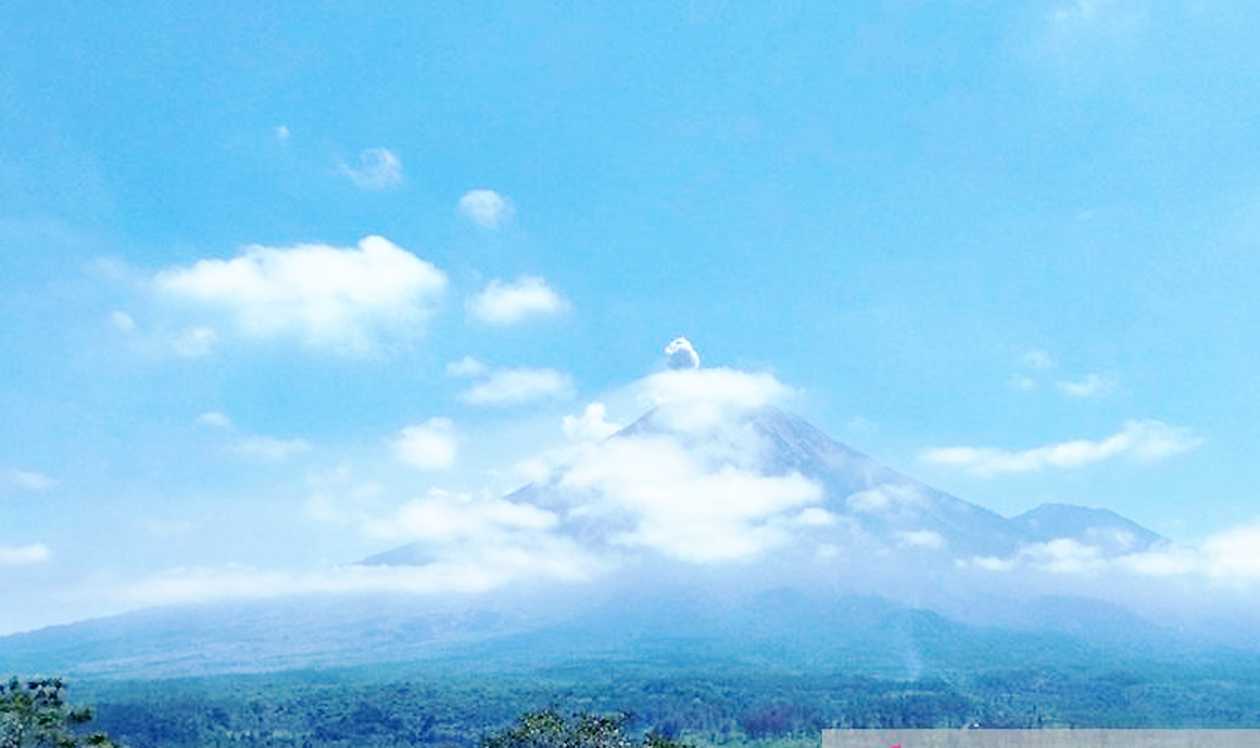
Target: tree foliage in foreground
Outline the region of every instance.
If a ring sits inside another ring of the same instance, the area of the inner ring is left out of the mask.
[[[102,732],[88,732],[82,728],[93,719],[91,710],[86,708],[73,708],[65,700],[65,687],[62,680],[54,678],[23,681],[13,678],[6,684],[0,681],[0,748],[78,748],[83,745],[98,748],[114,748],[115,744]]]
[[[651,732],[637,740],[627,732],[628,717],[624,714],[602,715],[581,713],[567,717],[554,709],[525,713],[510,727],[486,737],[482,742],[482,748],[639,748],[687,748],[685,745]]]

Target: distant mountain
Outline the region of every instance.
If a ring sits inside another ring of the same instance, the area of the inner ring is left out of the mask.
[[[767,474],[782,475],[795,472],[820,484],[826,496],[820,506],[845,521],[836,527],[818,530],[815,536],[851,547],[856,543],[935,557],[937,563],[947,563],[950,558],[1009,557],[1025,545],[1066,538],[1099,547],[1106,555],[1143,550],[1164,540],[1159,535],[1111,511],[1061,504],[1047,504],[1011,519],[917,481],[883,465],[863,453],[834,440],[803,419],[772,407],[752,411],[737,427],[749,429],[760,441],[759,465]],[[509,495],[507,499],[562,510],[570,503],[558,478],[546,482],[530,484]],[[431,561],[425,545],[416,542],[364,559],[361,563],[375,565],[413,565]],[[651,411],[609,439],[675,435],[658,411]],[[574,526],[573,532],[587,540],[599,535],[598,526]],[[710,438],[733,438],[720,433]]]
[[[1029,539],[1044,542],[1062,538],[1071,538],[1087,544],[1101,547],[1112,552],[1130,552],[1146,550],[1153,546],[1168,542],[1165,538],[1110,510],[1055,503],[1048,503],[1012,518],[1011,522],[1020,528],[1023,535]]]
[[[545,593],[518,591],[450,600],[371,596],[321,597],[150,610],[0,639],[0,669],[94,675],[163,676],[407,661],[458,660],[481,668],[555,666],[571,658],[667,664],[697,660],[750,663],[760,667],[831,668],[842,662],[854,670],[907,675],[966,667],[969,659],[1014,666],[1036,661],[1085,662],[1097,656],[1098,646],[1132,653],[1132,641],[1170,643],[1174,637],[1121,607],[1086,598],[1050,597],[1014,604],[991,587],[992,576],[979,581],[955,572],[958,560],[977,556],[1009,558],[1028,545],[1064,538],[1100,547],[1105,554],[1132,552],[1164,541],[1158,535],[1110,511],[1051,504],[1010,519],[907,477],[834,440],[800,418],[767,407],[704,439],[755,443],[759,470],[770,475],[797,473],[819,484],[828,520],[801,530],[808,543],[780,549],[755,564],[705,566],[658,558],[594,584]],[[608,528],[596,521],[564,514],[573,499],[558,479],[526,485],[508,498],[552,509],[565,518],[561,530],[584,543],[608,542]],[[428,547],[416,542],[361,560],[364,565],[422,565],[433,561]],[[610,439],[676,435],[660,412],[652,411]],[[812,549],[825,545],[845,555],[820,559]],[[697,451],[714,445],[689,443]]]

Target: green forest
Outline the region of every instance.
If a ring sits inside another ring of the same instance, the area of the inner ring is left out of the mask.
[[[626,740],[677,741],[697,745],[816,745],[821,729],[829,727],[1260,727],[1260,675],[1218,665],[1003,669],[904,680],[835,672],[768,672],[734,666],[670,672],[634,663],[589,662],[529,672],[489,673],[452,667],[407,665],[141,681],[77,681],[65,684],[73,702],[91,711],[91,724],[67,729],[96,732],[129,747],[256,746],[305,748],[421,745],[469,747],[487,745],[503,748],[531,745],[503,737],[526,715],[615,715]],[[11,739],[3,748],[21,747]]]

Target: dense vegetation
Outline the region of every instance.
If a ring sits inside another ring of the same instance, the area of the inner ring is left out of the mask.
[[[490,748],[531,748],[507,731],[519,714],[554,708],[556,713],[631,714],[616,725],[636,740],[681,740],[702,745],[749,742],[815,744],[824,727],[958,727],[976,724],[987,727],[1084,726],[1115,727],[1260,727],[1260,674],[1222,665],[1150,665],[1121,669],[1007,669],[899,680],[839,672],[769,672],[737,666],[663,670],[653,664],[592,662],[559,668],[494,673],[454,668],[381,667],[171,680],[76,683],[76,699],[95,705],[100,727],[130,747],[255,746],[306,748],[430,745],[473,747],[491,738]]]
[[[0,682],[0,748],[78,748],[83,745],[98,748],[110,748],[114,745],[104,732],[88,732],[85,727],[92,719],[92,710],[85,708],[71,708],[65,700],[65,686],[62,680],[53,678],[32,679],[23,681],[13,677],[7,684]]]

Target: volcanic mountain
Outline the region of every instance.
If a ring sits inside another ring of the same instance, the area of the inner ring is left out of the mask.
[[[341,594],[154,609],[0,638],[0,669],[109,675],[171,675],[457,658],[486,667],[563,662],[570,656],[672,662],[680,658],[815,665],[841,661],[864,662],[877,669],[944,667],[979,651],[991,659],[1023,663],[1039,657],[1090,657],[1088,620],[1120,621],[1134,643],[1165,634],[1122,609],[1093,600],[1025,593],[1020,616],[993,615],[991,620],[1012,622],[1005,630],[976,625],[1012,602],[965,568],[969,559],[1006,560],[1047,541],[1069,541],[1103,556],[1144,550],[1164,542],[1159,536],[1112,512],[1051,504],[1011,519],[921,483],[833,440],[803,419],[772,408],[761,408],[700,428],[679,429],[670,413],[656,409],[603,442],[608,446],[667,443],[710,462],[731,461],[766,478],[789,478],[807,487],[793,513],[758,520],[757,536],[779,540],[762,554],[735,564],[699,565],[638,545],[639,560],[589,583],[550,591],[510,590],[438,599],[394,594]],[[561,468],[505,497],[513,505],[532,505],[561,518],[554,532],[585,546],[621,551],[644,535],[617,516],[592,511],[595,490]],[[362,560],[362,567],[415,567],[433,562],[430,546],[414,542]]]

